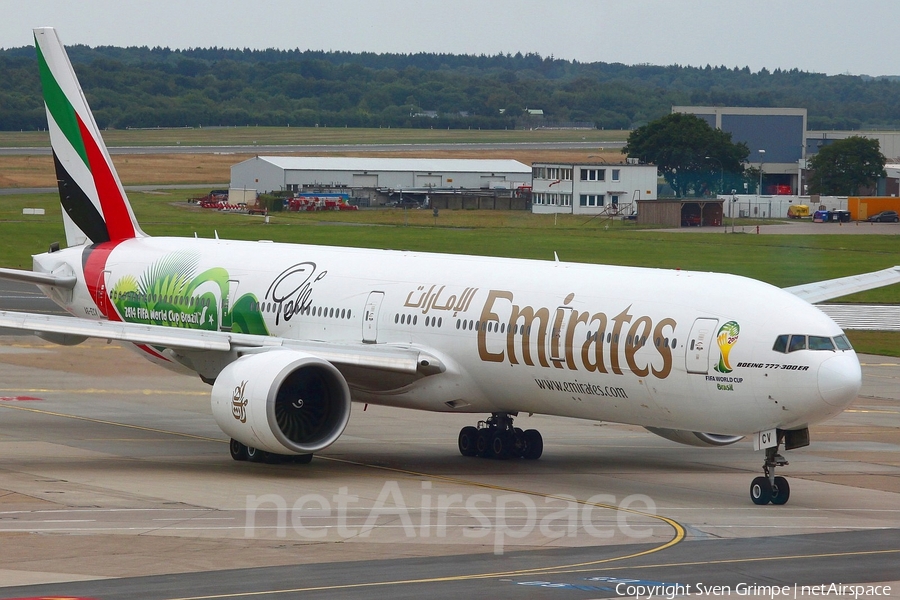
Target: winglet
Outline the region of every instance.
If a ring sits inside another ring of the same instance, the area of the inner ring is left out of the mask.
[[[54,28],[39,28],[34,30],[35,43],[62,206],[68,246],[114,241],[145,236],[139,227],[120,181],[65,50]]]

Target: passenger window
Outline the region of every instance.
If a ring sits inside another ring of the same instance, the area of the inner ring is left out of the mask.
[[[789,336],[787,335],[779,335],[776,339],[772,349],[777,352],[783,353],[787,353],[787,348]]]
[[[823,350],[834,351],[834,345],[831,338],[822,336],[809,336],[809,350]]]
[[[837,348],[843,351],[849,350],[853,349],[848,339],[845,335],[841,335],[834,338]]]
[[[792,352],[806,349],[806,336],[800,335],[792,335],[790,341],[788,352]]]

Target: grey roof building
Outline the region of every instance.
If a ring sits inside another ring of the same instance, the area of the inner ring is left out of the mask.
[[[288,191],[300,191],[309,187],[372,189],[510,189],[530,185],[532,171],[530,166],[514,160],[405,158],[315,157],[274,156],[256,156],[231,167],[231,188],[254,189],[261,193],[283,190]]]

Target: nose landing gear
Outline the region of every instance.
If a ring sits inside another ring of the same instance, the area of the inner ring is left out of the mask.
[[[790,497],[790,487],[785,477],[775,476],[775,468],[789,464],[785,458],[778,453],[778,446],[766,449],[766,456],[763,468],[765,475],[753,479],[750,489],[750,495],[753,502],[758,505],[765,505],[769,503],[776,505],[785,505]]]
[[[487,458],[505,459],[519,457],[526,459],[533,460],[540,458],[543,447],[542,435],[536,430],[532,429],[524,431],[513,426],[513,417],[516,413],[494,413],[487,420],[479,422],[477,427],[468,426],[461,429],[458,440],[458,445],[460,452],[463,456],[477,456]]]

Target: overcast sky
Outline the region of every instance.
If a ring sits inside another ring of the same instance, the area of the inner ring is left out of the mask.
[[[140,46],[308,49],[407,53],[430,52],[463,54],[532,53],[585,62],[603,61],[636,64],[715,66],[791,69],[837,74],[900,75],[900,2],[893,0],[346,0],[0,0],[0,48],[32,45],[32,27],[55,26],[65,44]]]

